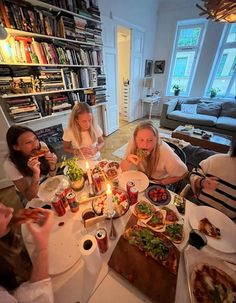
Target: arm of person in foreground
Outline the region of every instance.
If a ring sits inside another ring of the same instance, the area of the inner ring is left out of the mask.
[[[213,176],[211,177],[206,177],[204,173],[200,167],[198,168],[193,170],[190,175],[190,181],[192,189],[195,195],[198,196],[202,189],[203,190],[210,192],[215,190],[216,189],[219,182],[218,183],[218,178]]]
[[[44,217],[42,222],[39,224],[33,223],[31,222],[27,223],[29,230],[33,237],[35,244],[35,253],[34,257],[32,261],[33,265],[33,268],[31,276],[30,281],[23,284],[14,292],[14,296],[17,300],[18,303],[22,302],[27,303],[31,302],[38,303],[53,303],[53,298],[52,287],[48,272],[48,241],[53,220],[53,213],[48,210],[42,209],[40,210]]]

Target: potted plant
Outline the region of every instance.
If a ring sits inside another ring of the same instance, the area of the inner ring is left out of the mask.
[[[78,159],[75,157],[68,159],[67,160],[64,156],[63,158],[60,167],[65,167],[65,175],[69,177],[71,188],[75,190],[80,190],[83,188],[85,180],[84,179],[84,173],[82,169],[83,168],[80,168],[78,163]]]
[[[210,91],[210,98],[213,98],[217,96],[217,93],[221,90],[218,88],[211,88]]]
[[[174,91],[174,95],[177,96],[179,95],[180,91],[180,86],[176,84],[173,86]]]

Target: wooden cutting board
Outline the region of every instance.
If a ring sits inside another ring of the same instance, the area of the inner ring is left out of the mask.
[[[175,302],[175,296],[176,288],[177,276],[169,271],[162,265],[149,256],[145,256],[145,254],[136,247],[129,244],[130,243],[121,236],[118,242],[108,263],[110,267],[130,282],[134,286],[147,296],[154,302],[163,303],[170,303]],[[137,221],[136,217],[132,215],[126,227],[133,226]],[[179,251],[178,253],[178,259],[179,257]]]

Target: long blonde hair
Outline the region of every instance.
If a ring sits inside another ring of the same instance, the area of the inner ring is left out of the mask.
[[[139,131],[143,129],[147,129],[153,132],[154,136],[157,138],[157,142],[155,146],[148,157],[146,158],[147,162],[144,168],[145,168],[145,174],[150,178],[155,170],[159,161],[160,153],[160,149],[159,149],[161,142],[159,135],[159,131],[158,130],[151,121],[147,120],[149,121],[144,121],[138,124],[134,131],[133,135],[134,147],[132,151],[130,152],[136,154],[137,148],[136,141],[136,137]]]
[[[81,146],[82,141],[81,130],[81,129],[78,123],[78,119],[79,115],[86,113],[88,113],[92,114],[92,121],[91,126],[88,130],[93,143],[97,140],[95,132],[95,124],[92,111],[90,106],[87,103],[83,102],[76,102],[76,104],[74,106],[70,115],[69,124],[69,128],[71,129],[78,146]]]

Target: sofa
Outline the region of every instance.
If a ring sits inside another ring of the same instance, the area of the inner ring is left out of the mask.
[[[175,98],[163,104],[160,122],[160,126],[172,129],[174,129],[180,125],[190,124],[197,128],[203,129],[203,130],[215,132],[236,137],[236,101],[225,101],[217,99],[210,100],[206,100],[199,98]]]

